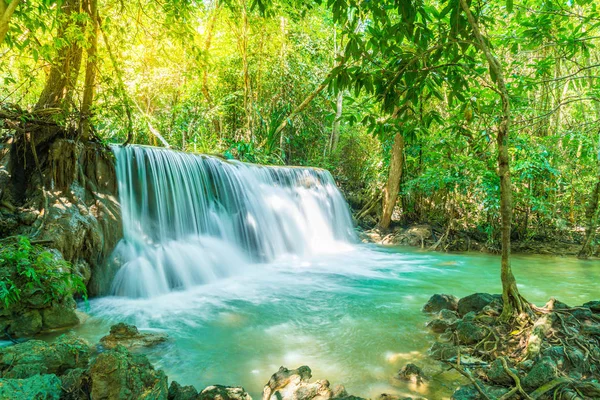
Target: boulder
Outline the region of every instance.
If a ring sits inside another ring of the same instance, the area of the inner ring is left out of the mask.
[[[0,373],[3,378],[25,379],[40,374],[53,374],[60,375],[69,369],[78,368],[86,368],[90,357],[90,348],[88,343],[83,339],[70,334],[61,336],[53,343],[49,343],[37,340],[32,340],[9,347],[0,349]]]
[[[478,343],[485,338],[486,332],[483,328],[476,324],[470,321],[459,320],[456,325],[456,332],[458,339],[461,343],[469,345]]]
[[[45,375],[34,375],[25,379],[0,379],[0,399],[24,399],[47,400],[59,400],[61,397],[61,381],[55,374],[47,374]]]
[[[347,398],[353,396],[348,396],[345,390],[342,386],[336,387],[335,392],[330,387],[330,383],[326,380],[318,380],[312,383],[308,382],[312,376],[309,366],[302,366],[297,369],[291,370],[281,366],[277,373],[273,374],[263,391],[263,400],[322,400],[331,399],[337,396],[340,398]]]
[[[101,338],[99,343],[105,348],[110,349],[114,349],[117,345],[121,345],[129,349],[144,347],[150,347],[167,341],[168,336],[164,334],[148,333],[140,333],[135,325],[129,325],[124,323],[120,323],[110,327],[110,334]]]
[[[557,365],[550,357],[543,357],[538,361],[537,361],[527,375],[522,380],[522,384],[525,389],[530,390],[536,389],[548,382],[549,382],[558,376]]]
[[[419,385],[423,383],[427,380],[427,378],[421,369],[416,364],[409,363],[400,370],[395,377],[396,379],[413,382]]]
[[[87,370],[82,368],[76,368],[69,370],[60,377],[63,393],[61,399],[89,399],[89,389],[90,385],[89,376]]]
[[[231,387],[218,385],[214,385],[206,388],[197,396],[196,400],[252,400],[249,394],[241,387]]]
[[[198,393],[196,389],[192,386],[181,386],[178,382],[172,381],[168,391],[168,400],[196,400]]]
[[[593,313],[600,313],[600,301],[591,301],[584,304],[583,303],[583,307],[589,308]]]
[[[160,370],[156,370],[144,355],[138,354],[131,354],[125,347],[118,345],[114,350],[110,350],[100,354],[93,360],[90,367],[91,393],[91,398],[98,400],[108,399],[113,400],[142,399],[164,400],[168,399],[167,376]]]
[[[32,336],[36,334],[42,330],[42,316],[38,310],[33,309],[22,313],[15,318],[11,320],[7,323],[8,327],[8,331],[12,336],[17,337],[27,337]]]
[[[444,333],[448,329],[453,329],[456,325],[457,320],[458,322],[458,315],[453,311],[446,309],[442,309],[439,313],[436,318],[428,322],[427,326],[432,332],[437,333]]]
[[[431,357],[436,360],[448,360],[458,356],[460,351],[460,347],[447,343],[435,342],[429,350],[428,352]]]
[[[487,371],[487,375],[491,382],[501,385],[505,385],[509,386],[513,384],[514,380],[510,376],[504,369],[502,363],[500,359],[495,359],[490,365]],[[509,367],[510,370],[517,375],[518,374],[518,370]]]
[[[461,298],[458,302],[457,309],[459,314],[463,316],[468,313],[471,312],[479,313],[481,311],[494,300],[495,296],[487,293],[477,293]]]
[[[79,319],[76,313],[76,304],[72,297],[66,297],[63,302],[54,304],[51,307],[41,310],[42,322],[42,329],[47,330],[64,328],[74,326],[79,324]]]
[[[458,307],[458,298],[452,295],[444,294],[434,294],[423,307],[422,311],[429,313],[435,313],[439,312],[444,309],[453,311],[457,311]]]

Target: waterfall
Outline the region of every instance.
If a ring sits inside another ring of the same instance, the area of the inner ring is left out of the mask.
[[[122,213],[124,234],[114,253],[122,265],[114,279],[111,290],[114,295],[134,297],[150,297],[176,290],[188,288],[236,274],[255,263],[268,262],[288,254],[302,256],[339,250],[355,240],[351,217],[346,203],[328,170],[312,168],[262,166],[208,156],[144,146],[114,146],[113,151],[116,158],[118,186]]]

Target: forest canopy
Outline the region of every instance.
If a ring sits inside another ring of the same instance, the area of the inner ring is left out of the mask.
[[[139,143],[207,153],[259,163],[318,166],[331,169],[360,220],[376,220],[386,229],[393,219],[403,222],[427,222],[479,234],[491,249],[501,249],[500,175],[497,155],[505,143],[505,162],[510,161],[513,239],[581,235],[587,226],[583,257],[593,248],[599,188],[600,80],[600,14],[596,1],[527,0],[450,1],[376,1],[337,0],[307,2],[270,0],[187,1],[179,0],[125,2],[97,0],[32,1],[0,0],[0,102],[4,116],[22,112],[72,128],[78,137],[112,143]],[[6,119],[0,127],[3,136],[15,133]],[[505,128],[509,139],[497,139]]]

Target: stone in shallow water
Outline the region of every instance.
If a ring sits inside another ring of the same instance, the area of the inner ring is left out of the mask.
[[[456,312],[444,309],[439,312],[436,318],[428,322],[427,326],[432,332],[437,333],[443,333],[450,328],[454,328],[458,319],[458,316]]]
[[[45,375],[35,375],[25,379],[0,379],[0,399],[22,399],[51,400],[56,400],[60,399],[62,390],[61,387],[61,381],[55,374],[47,374]]]
[[[164,334],[148,333],[140,333],[135,325],[129,325],[122,322],[111,327],[109,335],[105,336],[100,339],[100,344],[107,349],[114,349],[117,345],[121,345],[129,349],[144,347],[150,347],[167,341],[168,336]]]
[[[196,389],[192,386],[181,386],[177,381],[172,381],[168,393],[168,400],[196,400],[198,393]]]
[[[423,307],[423,312],[431,313],[435,313],[445,309],[453,311],[456,311],[458,307],[458,300],[455,296],[446,294],[434,294]]]
[[[206,388],[197,396],[197,400],[252,400],[251,396],[241,387],[231,387],[219,385],[214,385]]]
[[[262,400],[326,400],[335,398],[340,399],[355,400],[360,399],[354,396],[348,395],[343,386],[340,385],[331,390],[329,381],[325,380],[318,380],[312,383],[309,381],[312,376],[311,369],[307,366],[302,366],[297,369],[290,370],[282,366],[270,379],[268,383],[264,387]]]
[[[485,330],[476,324],[469,321],[459,320],[456,326],[456,333],[460,343],[467,344],[473,344],[477,343],[483,339],[486,334]]]

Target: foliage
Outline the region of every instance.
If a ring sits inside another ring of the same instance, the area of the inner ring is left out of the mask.
[[[100,139],[110,142],[123,142],[127,136],[127,104],[131,105],[135,143],[162,145],[152,131],[158,131],[173,148],[218,154],[258,163],[311,165],[329,168],[346,191],[376,194],[386,180],[392,137],[399,132],[406,138],[400,207],[404,222],[451,223],[485,235],[492,245],[497,239],[499,212],[495,134],[501,107],[487,63],[473,40],[471,30],[457,0],[427,1],[395,0],[371,1],[345,0],[311,1],[259,0],[131,2],[98,1],[102,29],[97,58],[98,75],[92,123]],[[575,234],[585,223],[585,206],[595,180],[600,123],[600,10],[594,1],[526,0],[509,4],[504,0],[469,3],[506,75],[513,116],[510,142],[514,197],[514,236],[523,239],[560,233]],[[86,14],[73,15],[63,38],[57,35],[64,21],[58,1],[24,2],[13,15],[0,60],[0,102],[18,103],[23,108],[34,108],[59,49],[76,42],[88,49],[89,27]],[[338,92],[343,94],[343,109],[337,149],[332,144]],[[324,82],[328,85],[299,113],[292,112]],[[72,103],[80,105],[84,74],[80,72]],[[116,63],[112,63],[106,43],[110,43]],[[119,68],[126,93],[118,85]]]
[[[20,236],[12,243],[5,244],[0,251],[0,271],[2,275],[0,282],[0,301],[5,309],[19,302],[22,296],[29,296],[41,294],[43,304],[48,304],[55,300],[61,300],[66,296],[78,293],[86,298],[87,294],[85,284],[80,276],[72,272],[72,266],[64,260],[58,258],[52,253],[37,245],[33,245],[28,238]]]

